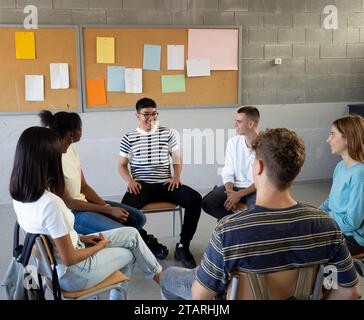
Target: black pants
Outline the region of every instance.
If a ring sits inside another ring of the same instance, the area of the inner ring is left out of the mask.
[[[352,256],[358,255],[362,253],[364,253],[364,247],[360,246],[352,236],[345,236],[346,243],[350,252]]]
[[[184,214],[184,218],[179,242],[188,247],[196,231],[201,212],[202,197],[197,191],[185,185],[180,185],[178,189],[175,188],[173,191],[168,191],[168,184],[158,183],[152,184],[144,182],[138,181],[143,186],[138,195],[127,192],[122,199],[122,203],[133,207],[139,209],[143,208],[147,204],[153,202],[170,202],[179,205],[185,209]]]

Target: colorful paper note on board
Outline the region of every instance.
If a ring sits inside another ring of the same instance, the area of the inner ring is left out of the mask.
[[[35,59],[35,41],[34,32],[15,32],[15,39],[16,55],[16,59]]]
[[[68,89],[69,87],[69,68],[68,63],[50,63],[50,71],[51,85],[51,89]]]
[[[184,70],[184,62],[185,64],[184,57],[184,45],[168,45],[167,48],[167,69],[170,70]]]
[[[142,69],[138,68],[126,68],[125,71],[125,92],[128,93],[142,93]]]
[[[107,103],[106,98],[105,82],[104,79],[96,79],[94,80],[88,80],[86,81],[87,93],[87,99],[88,105],[92,106],[99,105],[104,105]]]
[[[28,101],[44,101],[44,76],[42,75],[25,75],[25,100]]]
[[[161,56],[161,46],[157,45],[153,45],[145,44],[144,46],[143,65],[143,69],[146,70],[160,70]]]
[[[181,75],[164,75],[161,77],[162,85],[162,92],[165,93],[185,92],[186,91],[185,82],[185,75],[183,74]]]
[[[119,66],[108,66],[107,71],[107,91],[110,92],[125,92],[125,67]]]
[[[236,29],[188,29],[188,59],[209,59],[211,70],[238,70],[238,45],[239,31]]]
[[[115,64],[115,38],[111,37],[97,37],[97,45],[96,43],[97,49],[97,63]]]
[[[198,59],[194,60],[190,59],[192,60],[187,60],[187,76],[190,77],[210,76],[211,74],[210,67],[210,63],[208,59]]]

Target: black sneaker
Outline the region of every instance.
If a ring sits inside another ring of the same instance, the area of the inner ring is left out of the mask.
[[[161,259],[161,260],[166,258],[168,254],[168,250],[167,247],[158,242],[158,241],[153,235],[149,234],[148,233],[147,238],[146,244],[157,259]]]
[[[184,267],[187,268],[192,269],[196,267],[196,263],[194,258],[190,251],[189,252],[189,248],[182,246],[180,247],[179,245],[181,244],[177,243],[176,246],[175,254],[175,258],[177,261],[181,261]]]

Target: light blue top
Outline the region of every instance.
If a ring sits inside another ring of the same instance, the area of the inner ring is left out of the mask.
[[[344,161],[340,161],[336,167],[333,176],[333,183],[328,198],[322,203],[320,208],[326,211],[335,219],[343,233],[347,236],[353,236],[356,241],[359,245],[364,246],[364,163],[358,163],[349,168],[345,166]]]

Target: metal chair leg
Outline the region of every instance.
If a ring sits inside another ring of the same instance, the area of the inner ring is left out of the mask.
[[[173,211],[173,237],[175,237],[175,208]]]

